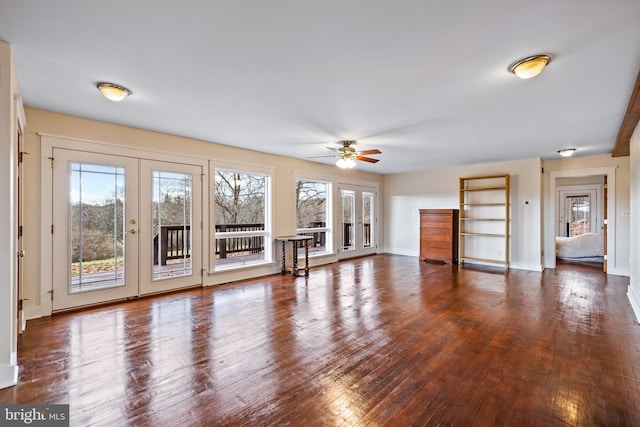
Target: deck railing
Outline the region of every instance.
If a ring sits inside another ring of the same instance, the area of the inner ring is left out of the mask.
[[[228,254],[245,252],[250,253],[261,253],[264,249],[264,236],[252,236],[248,237],[243,237],[221,238],[216,239],[216,255],[219,255],[219,258],[226,258]],[[253,223],[251,224],[219,224],[215,226],[215,232],[221,232],[256,231],[264,231],[264,223]]]
[[[167,265],[167,261],[176,259],[189,258],[191,254],[191,239],[190,226],[176,225],[166,225],[160,227],[160,232],[154,236],[154,265]],[[264,249],[264,236],[243,237],[217,238],[215,252],[220,258],[226,258],[230,254],[245,252],[250,253],[261,253]],[[264,224],[259,223],[251,224],[219,224],[215,226],[215,232],[260,231],[264,230]],[[313,237],[310,247],[324,247],[326,243],[326,232],[316,232],[302,233]],[[344,248],[351,247],[352,243],[351,238],[352,223],[343,223],[342,243]],[[364,224],[363,242],[365,247],[370,246],[370,224]],[[313,222],[312,228],[325,228],[325,222]]]
[[[310,232],[300,233],[303,235],[311,236],[312,240],[309,244],[311,248],[320,247],[324,247],[326,242],[326,232],[322,231],[323,232]],[[342,232],[342,248],[349,248],[353,245],[352,238],[352,230],[353,224],[349,222],[344,222]],[[363,226],[363,246],[368,248],[371,244],[371,228],[369,223],[365,223]],[[310,228],[323,228],[326,226],[325,222],[318,222],[310,222]],[[303,248],[303,242],[298,243],[299,248]]]
[[[160,232],[154,236],[154,265],[167,265],[167,261],[175,259],[189,258],[191,254],[191,239],[190,226],[176,225],[160,226]],[[230,254],[243,252],[254,253],[261,253],[264,249],[264,236],[251,236],[249,237],[242,237],[222,238],[216,239],[216,248],[215,253],[221,258],[225,258]],[[264,230],[264,224],[258,223],[252,224],[220,224],[215,227],[216,232],[259,231]]]
[[[154,250],[154,265],[167,265],[168,260],[187,258],[191,256],[191,239],[190,226],[176,225],[160,226],[160,232],[154,236],[153,246]]]

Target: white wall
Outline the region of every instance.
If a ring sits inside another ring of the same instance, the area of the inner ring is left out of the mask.
[[[459,205],[459,177],[466,177],[507,173],[511,175],[511,245],[510,268],[540,271],[542,267],[541,260],[541,193],[541,161],[537,158],[522,160],[492,163],[409,173],[386,175],[384,181],[385,194],[384,201],[384,230],[385,252],[414,256],[419,256],[419,209],[457,209]],[[525,206],[525,200],[531,202]]]
[[[615,204],[608,203],[608,253],[607,272],[611,274],[628,276],[630,272],[630,166],[629,157],[611,157],[611,155],[600,155],[595,156],[564,158],[556,160],[547,160],[543,161],[545,182],[544,187],[545,200],[547,205],[545,209],[545,267],[555,267],[554,231],[551,227],[555,227],[555,211],[551,205],[552,197],[555,201],[554,185],[551,181],[553,176],[577,176],[594,175],[593,171],[600,173],[605,170],[612,171],[614,175],[609,177],[609,184],[615,178],[615,194],[609,189],[609,202],[615,199]]]
[[[17,360],[17,323],[15,282],[16,236],[16,226],[14,212],[14,192],[17,150],[16,146],[17,124],[16,101],[15,97],[18,93],[11,46],[4,42],[0,41],[0,177],[0,206],[4,206],[0,211],[0,235],[4,241],[0,248],[0,388],[16,384],[18,372]]]
[[[631,138],[630,157],[630,210],[631,214],[630,225],[630,257],[632,261],[630,268],[630,286],[628,292],[628,296],[636,316],[636,321],[640,321],[640,123],[636,128]]]

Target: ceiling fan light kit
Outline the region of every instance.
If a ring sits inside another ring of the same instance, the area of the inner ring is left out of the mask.
[[[356,167],[356,161],[362,161],[370,163],[376,163],[380,160],[366,156],[374,154],[381,154],[382,152],[377,149],[373,149],[358,151],[351,146],[357,142],[354,140],[343,140],[338,142],[342,146],[339,148],[327,147],[327,149],[337,152],[335,155],[325,156],[314,156],[308,158],[313,158],[330,157],[337,158],[336,165],[337,166],[342,169],[350,169]]]
[[[544,55],[536,55],[521,59],[510,65],[509,70],[511,72],[521,79],[530,79],[540,74],[551,60],[551,56],[542,54]]]
[[[355,167],[356,166],[356,162],[351,158],[346,158],[342,157],[336,162],[336,166],[337,166],[342,169],[350,169]]]
[[[365,155],[376,154],[381,154],[381,151],[377,149],[358,151],[351,146],[357,142],[354,140],[343,140],[338,142],[343,146],[337,150],[338,152],[336,165],[343,169],[350,169],[356,167],[356,160],[372,163],[376,163],[380,160],[365,156]]]
[[[126,88],[122,86],[111,83],[101,82],[96,85],[98,89],[104,97],[112,101],[117,102],[121,101],[131,94],[131,91]]]

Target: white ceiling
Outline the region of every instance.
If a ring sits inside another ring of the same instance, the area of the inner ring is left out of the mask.
[[[558,148],[577,147],[581,156],[611,152],[640,67],[640,0],[465,0],[315,0],[186,0],[176,1],[134,0],[88,1],[74,0],[0,0],[0,39],[12,43],[24,104],[31,107],[299,158],[332,154],[326,148],[340,139],[357,138],[360,149],[379,148],[382,152],[379,164],[358,163],[359,169],[385,174],[483,162],[537,157],[556,158]],[[533,80],[520,80],[506,70],[513,61],[536,53],[548,53],[554,58],[543,74]],[[94,84],[105,80],[131,88],[133,95],[119,104],[102,99]],[[331,157],[313,160],[332,163]]]

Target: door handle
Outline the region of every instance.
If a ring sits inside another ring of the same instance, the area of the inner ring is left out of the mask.
[[[128,232],[131,234],[136,234],[137,232],[138,231],[134,228],[133,228]]]

